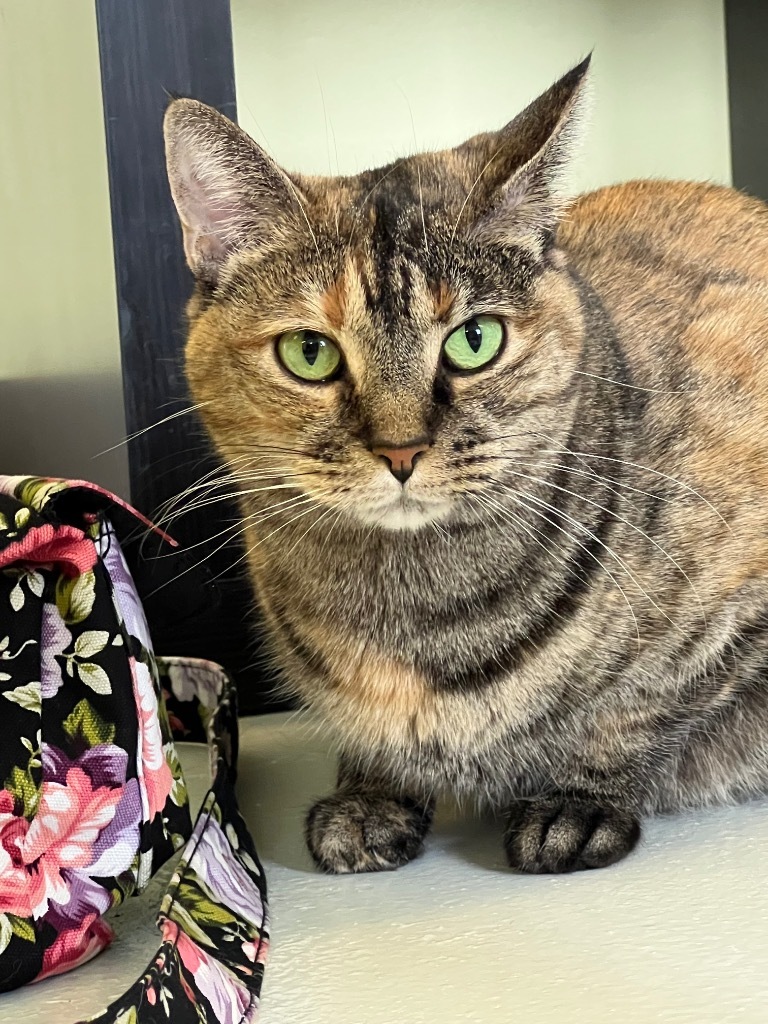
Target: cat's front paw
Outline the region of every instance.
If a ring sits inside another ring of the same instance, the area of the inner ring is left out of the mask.
[[[431,812],[411,802],[374,794],[341,792],[320,801],[311,808],[307,816],[305,834],[309,850],[317,866],[329,873],[351,873],[394,869],[410,861],[420,853],[431,822]]]
[[[640,825],[636,818],[629,813],[587,801],[564,798],[556,798],[549,800],[518,802],[511,810],[504,836],[504,844],[509,865],[516,870],[529,873],[560,873],[608,866],[623,858],[635,847],[640,835]]]

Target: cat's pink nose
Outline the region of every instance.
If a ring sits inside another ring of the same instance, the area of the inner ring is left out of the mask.
[[[418,442],[406,446],[398,447],[392,447],[387,445],[371,447],[373,454],[381,457],[389,463],[390,470],[399,482],[404,484],[412,474],[416,460],[429,448],[429,444],[425,442]]]

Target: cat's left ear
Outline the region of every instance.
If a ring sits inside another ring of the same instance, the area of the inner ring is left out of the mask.
[[[499,131],[474,137],[455,152],[467,162],[475,178],[465,214],[472,235],[488,241],[505,242],[522,240],[535,247],[552,232],[557,223],[561,206],[557,191],[561,173],[571,154],[579,122],[579,113],[584,101],[586,80],[591,58],[587,57],[535,100],[520,114]]]
[[[168,106],[164,120],[167,168],[171,191],[183,230],[184,248],[188,264],[199,281],[215,285],[222,268],[231,255],[244,249],[257,249],[267,244],[279,245],[286,236],[300,227],[298,216],[302,200],[298,185],[240,128],[212,107],[190,99],[176,99]]]

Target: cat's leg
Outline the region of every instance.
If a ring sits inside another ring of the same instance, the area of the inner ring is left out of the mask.
[[[515,870],[528,873],[560,873],[608,866],[620,860],[634,848],[640,836],[640,822],[633,813],[613,807],[606,801],[594,800],[588,796],[571,797],[564,794],[549,798],[519,801],[510,810],[504,835],[504,845],[509,865]]]
[[[434,802],[402,794],[382,780],[359,775],[341,761],[337,791],[332,795],[315,803],[307,815],[305,833],[308,848],[317,866],[329,873],[352,873],[395,869],[415,858],[423,850],[423,843],[432,823]]]

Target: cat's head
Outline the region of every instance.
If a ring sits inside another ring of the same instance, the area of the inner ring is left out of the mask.
[[[582,343],[581,309],[554,239],[560,211],[554,184],[567,155],[588,63],[575,67],[501,131],[479,135],[454,149],[410,157],[356,176],[325,178],[286,173],[239,128],[211,108],[191,100],[175,100],[166,111],[165,130],[170,184],[183,228],[185,253],[198,284],[191,306],[186,372],[218,449],[243,479],[290,481],[301,493],[360,522],[411,530],[482,503],[509,452],[526,453],[549,446],[568,419],[569,383]]]

